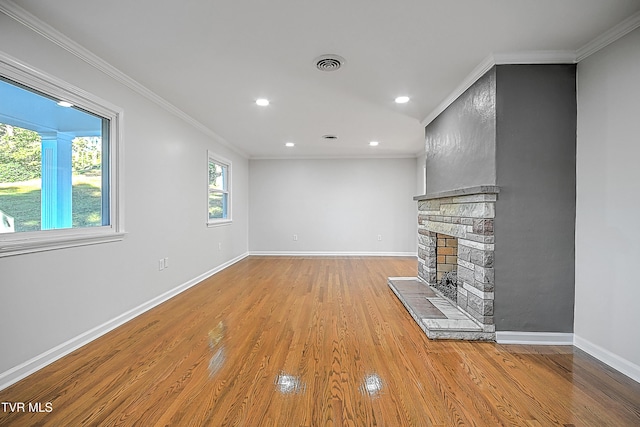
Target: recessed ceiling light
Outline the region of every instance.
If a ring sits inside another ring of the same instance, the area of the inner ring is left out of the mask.
[[[286,142],[285,145],[287,147],[294,147],[295,145],[295,143],[291,142]]]
[[[369,144],[371,146],[378,146],[379,144],[379,142],[377,141],[370,141]]]
[[[398,96],[395,100],[396,103],[401,104],[407,103],[410,99],[408,96]]]
[[[270,102],[269,101],[269,100],[264,98],[260,98],[256,100],[256,104],[260,106],[268,106]]]
[[[68,108],[73,106],[73,104],[69,102],[65,101],[60,101],[56,104],[62,107]]]

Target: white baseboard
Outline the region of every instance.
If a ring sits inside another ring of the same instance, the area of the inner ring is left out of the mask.
[[[574,345],[587,353],[637,382],[640,382],[640,367],[632,362],[621,357],[577,335],[574,335]]]
[[[574,339],[574,333],[540,332],[531,332],[509,331],[496,331],[496,341],[500,344],[514,344],[537,345],[573,345]]]
[[[249,254],[253,256],[282,256],[301,257],[320,256],[343,257],[416,257],[418,253],[414,252],[351,252],[347,251],[341,252],[306,251],[250,251]]]
[[[70,353],[129,321],[197,284],[241,260],[250,254],[247,252],[220,265],[128,311],[51,349],[7,371],[0,373],[0,391]]]

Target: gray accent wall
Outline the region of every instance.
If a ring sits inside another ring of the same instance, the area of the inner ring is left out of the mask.
[[[497,184],[500,188],[495,225],[495,275],[496,279],[494,313],[497,331],[518,331],[573,332],[575,268],[576,156],[576,67],[572,64],[557,65],[501,65],[496,67],[497,118],[496,135],[496,152]]]
[[[497,185],[500,189],[496,206],[495,231],[495,284],[494,317],[497,331],[539,332],[572,332],[575,288],[576,137],[576,66],[572,64],[539,65],[498,65],[491,69],[426,127],[427,194],[481,185]]]
[[[496,180],[495,151],[496,129],[495,66],[478,80],[426,127],[425,134],[426,143],[427,189],[426,193],[436,193],[480,185],[495,185]]]

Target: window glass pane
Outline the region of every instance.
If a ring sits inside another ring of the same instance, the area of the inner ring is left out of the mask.
[[[35,132],[0,123],[0,214],[2,221],[0,228],[1,232],[32,231],[40,230],[41,224],[40,216],[41,196],[41,136]]]
[[[211,189],[226,190],[226,181],[227,167],[223,165],[218,164],[214,162],[209,162],[209,188]]]
[[[217,157],[214,153],[207,151],[208,160],[208,222],[211,225],[231,223],[231,176],[231,162]]]
[[[223,219],[227,218],[227,206],[228,194],[224,193],[214,192],[209,192],[209,219]]]
[[[109,225],[108,152],[108,135],[109,121],[76,107],[59,105],[58,101],[9,81],[0,78],[0,233],[25,232],[52,229],[79,228]]]
[[[102,209],[103,202],[102,179],[102,141],[100,137],[79,137],[72,140],[73,204],[73,227],[92,227],[106,225],[103,220]]]

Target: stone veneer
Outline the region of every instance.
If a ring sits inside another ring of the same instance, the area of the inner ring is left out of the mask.
[[[459,308],[481,324],[484,332],[495,333],[494,316],[494,253],[495,245],[494,230],[495,206],[499,189],[495,186],[480,186],[471,188],[413,197],[418,203],[418,276],[432,287],[437,281],[437,259],[436,250],[438,233],[458,238],[457,263],[457,301],[452,301]]]

